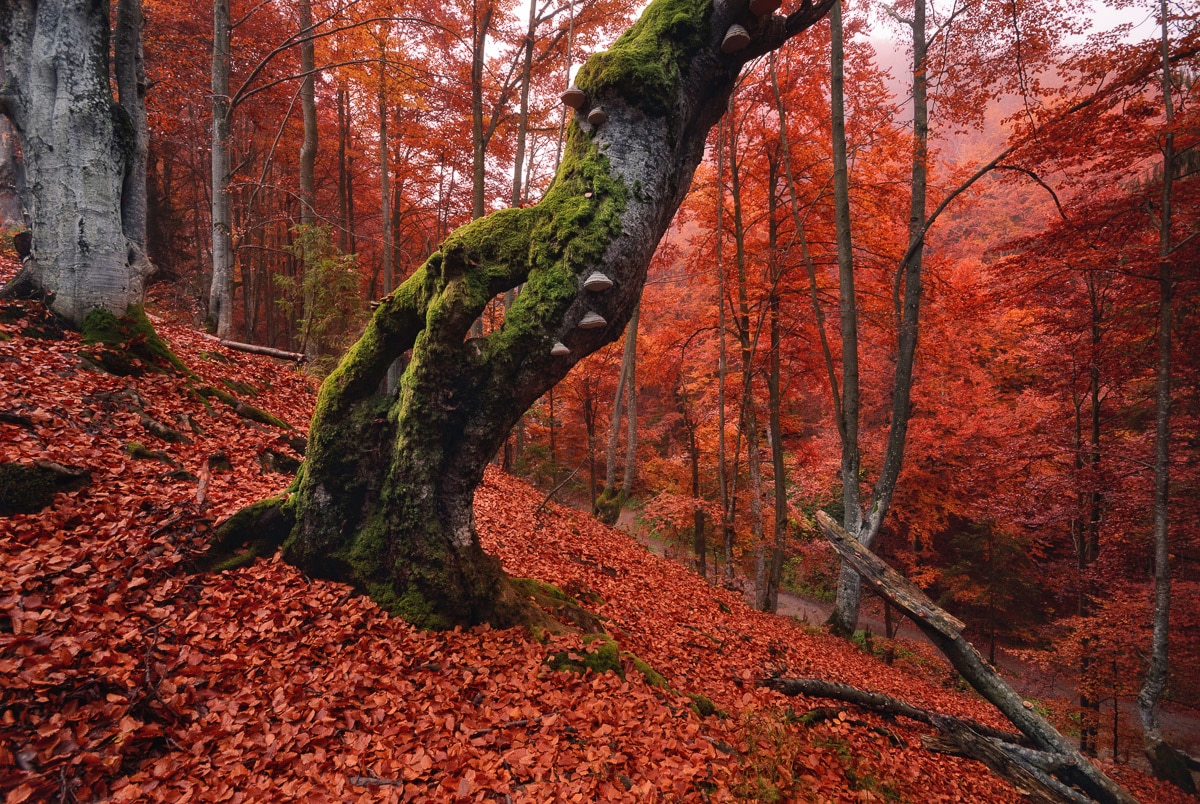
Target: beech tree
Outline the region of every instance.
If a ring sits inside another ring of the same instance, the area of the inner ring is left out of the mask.
[[[287,497],[267,500],[245,509],[221,527],[212,559],[234,551],[224,565],[240,562],[282,543],[284,559],[314,576],[333,578],[356,585],[392,613],[428,628],[486,621],[503,626],[530,618],[529,605],[505,577],[496,558],[483,553],[474,529],[473,495],[485,469],[521,415],[585,356],[619,337],[638,303],[651,257],[689,186],[710,128],[720,119],[742,66],[811,26],[827,12],[828,2],[805,3],[790,14],[756,16],[743,3],[697,0],[656,0],[610,50],[592,57],[576,77],[585,98],[569,125],[564,156],[553,184],[538,205],[502,210],[458,229],[410,278],[381,303],[363,335],[323,384],[311,427],[306,462]],[[483,337],[468,337],[472,324],[491,299],[524,283],[502,326]],[[379,395],[389,365],[399,356],[407,358],[396,396]],[[587,290],[583,283],[597,270],[614,282],[607,290]],[[256,541],[248,552],[236,553],[249,535]]]
[[[144,281],[151,269],[144,253],[146,225],[145,180],[145,84],[141,74],[141,2],[124,0],[118,6],[116,75],[121,101],[114,100],[110,83],[109,5],[79,0],[1,0],[0,5],[0,67],[5,81],[0,89],[0,112],[13,124],[23,155],[32,245],[31,260],[5,292],[29,290],[46,295],[50,308],[78,327],[90,312],[99,308],[119,316],[142,301]]]

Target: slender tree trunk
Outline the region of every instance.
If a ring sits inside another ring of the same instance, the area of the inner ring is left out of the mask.
[[[315,167],[318,145],[318,127],[315,94],[315,46],[312,36],[313,25],[311,0],[297,0],[301,41],[299,46],[302,74],[300,95],[303,123],[303,136],[299,159],[300,219],[302,225],[315,224]]]
[[[928,118],[926,59],[926,10],[924,0],[917,0],[910,23],[913,34],[913,150],[910,187],[911,191],[908,246],[897,272],[896,307],[898,345],[892,395],[892,415],[882,466],[872,492],[870,505],[864,516],[860,504],[850,505],[851,498],[858,501],[859,452],[857,430],[858,391],[856,376],[852,390],[847,367],[843,365],[843,492],[848,524],[854,525],[853,518],[860,518],[857,532],[846,527],[868,549],[872,546],[888,511],[902,464],[911,409],[910,401],[917,341],[922,282],[923,247],[926,225]],[[861,582],[852,568],[843,562],[839,577],[837,597],[829,623],[835,632],[849,634],[856,628],[861,597]],[[846,357],[846,331],[843,335],[843,362]],[[857,373],[857,358],[855,354],[854,366]]]
[[[637,465],[637,376],[636,372],[637,360],[637,335],[640,307],[640,303],[635,307],[626,329],[625,358],[628,363],[628,371],[626,379],[627,400],[626,411],[626,452],[622,483],[622,498],[627,499],[632,495]]]
[[[1171,371],[1174,279],[1172,261],[1172,191],[1176,157],[1173,136],[1174,114],[1170,68],[1169,11],[1167,0],[1160,0],[1162,79],[1164,114],[1164,133],[1161,145],[1163,162],[1159,217],[1159,269],[1158,284],[1160,309],[1156,381],[1154,487],[1152,508],[1154,571],[1154,599],[1150,658],[1143,685],[1137,697],[1137,706],[1143,730],[1144,750],[1157,777],[1170,781],[1189,793],[1196,793],[1196,787],[1190,771],[1182,757],[1163,737],[1159,720],[1161,698],[1167,687],[1169,672],[1169,617],[1171,597],[1169,526]]]
[[[768,572],[765,610],[773,612],[778,609],[778,595],[785,555],[788,515],[787,483],[781,417],[781,350],[782,326],[780,314],[780,284],[782,280],[782,270],[778,249],[778,222],[777,217],[778,197],[776,193],[778,165],[773,157],[770,163],[770,186],[768,198],[768,215],[769,237],[768,260],[770,290],[768,302],[769,311],[768,423],[774,481],[774,516],[772,546]]]
[[[727,122],[722,122],[718,132],[716,212],[715,242],[716,256],[718,324],[718,458],[717,463],[718,481],[722,510],[721,531],[725,576],[727,580],[734,578],[733,543],[733,498],[727,473],[727,452],[726,423],[727,328],[725,306],[725,270],[723,262],[723,168],[725,159]]]
[[[211,202],[212,250],[212,279],[209,296],[208,320],[218,337],[229,339],[233,331],[233,280],[232,207],[229,185],[230,178],[229,145],[232,111],[230,93],[231,26],[229,0],[214,0],[214,25],[211,82],[212,86]]]
[[[751,531],[754,550],[755,607],[759,610],[767,610],[767,546],[765,538],[762,492],[763,488],[758,424],[753,390],[755,353],[754,336],[751,330],[748,294],[748,276],[739,164],[737,158],[737,141],[735,133],[731,138],[730,157],[730,176],[737,274],[738,312],[735,324],[739,341],[742,370],[741,429],[746,438],[749,481]]]
[[[473,15],[471,83],[472,140],[473,150],[472,187],[472,220],[480,218],[485,214],[486,167],[486,144],[484,136],[483,79],[486,60],[486,45],[494,8],[492,0],[475,0]]]

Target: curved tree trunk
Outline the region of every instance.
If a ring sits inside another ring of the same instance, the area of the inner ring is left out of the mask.
[[[120,316],[143,298],[144,264],[131,258],[131,245],[123,226],[122,201],[126,170],[136,150],[133,125],[126,111],[113,100],[110,84],[108,5],[76,0],[7,0],[0,4],[0,34],[6,78],[0,99],[0,111],[11,120],[22,146],[32,239],[32,261],[17,280],[47,295],[50,308],[79,327],[89,312],[99,307]]]
[[[621,334],[638,301],[652,254],[687,191],[710,129],[720,118],[741,66],[813,24],[828,7],[807,5],[787,18],[754,19],[744,6],[712,5],[701,0],[657,0],[609,52],[591,58],[576,81],[607,114],[607,121],[597,127],[586,122],[587,105],[574,117],[556,180],[537,206],[499,211],[454,232],[417,272],[380,305],[362,337],[322,386],[311,429],[308,457],[284,510],[295,522],[284,542],[284,558],[310,574],[352,582],[393,613],[430,628],[481,621],[510,625],[528,616],[495,558],[483,553],[475,533],[471,502],[485,468],[523,412],[566,375],[575,363]],[[471,325],[491,298],[524,282],[501,328],[484,337],[467,338]],[[411,351],[396,398],[379,397],[377,388],[393,359]],[[749,47],[736,54],[721,54],[721,39],[735,20],[755,35]],[[609,291],[589,293],[581,284],[592,270],[601,270],[616,282]],[[603,316],[604,326],[584,329],[578,325],[587,312]],[[551,355],[556,340],[570,348],[569,355]]]

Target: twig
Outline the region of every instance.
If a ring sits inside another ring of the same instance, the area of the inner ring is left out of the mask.
[[[575,470],[549,492],[535,511],[533,515],[537,516],[541,512],[556,492],[559,490],[579,472],[583,465],[582,462]]]
[[[351,776],[348,780],[351,785],[362,786],[403,786],[403,780],[395,779],[388,779],[376,777],[358,776]]]
[[[528,726],[541,721],[544,718],[555,713],[551,712],[531,718],[509,721],[492,726],[476,730],[470,734],[470,739],[474,739],[499,730],[507,728]]]

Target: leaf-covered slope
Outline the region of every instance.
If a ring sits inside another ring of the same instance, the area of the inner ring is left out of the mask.
[[[197,385],[220,387],[300,428],[312,406],[311,384],[276,361],[227,352],[189,329],[159,321],[158,328],[199,380],[152,374],[118,379],[80,366],[78,337],[37,338],[53,328],[32,306],[0,305],[0,430],[0,462],[46,460],[91,468],[91,486],[57,496],[51,509],[0,520],[0,792],[8,802],[53,800],[400,801],[685,801],[780,798],[797,800],[1016,801],[1019,795],[975,763],[922,751],[917,727],[852,711],[807,727],[797,717],[821,702],[782,698],[754,687],[752,680],[773,671],[825,677],[888,692],[920,705],[1001,724],[982,702],[939,685],[950,676],[936,662],[887,667],[849,645],[781,618],[751,612],[735,594],[718,589],[582,514],[553,505],[536,514],[542,495],[501,473],[490,473],[476,503],[480,533],[511,573],[556,583],[601,617],[622,648],[664,675],[668,688],[647,685],[630,654],[622,659],[624,675],[553,671],[544,661],[550,653],[595,650],[577,637],[557,637],[544,645],[522,630],[424,633],[391,618],[343,585],[310,581],[276,559],[215,576],[184,572],[217,521],[242,505],[286,487],[288,476],[263,472],[260,453],[288,451],[287,431],[238,417],[231,406],[191,392]],[[143,416],[186,433],[191,443],[170,443],[147,431]],[[687,693],[706,695],[724,714],[700,717]],[[129,442],[139,441],[160,460],[132,458]],[[1156,787],[1146,800],[1171,801],[1171,792]],[[233,470],[216,471],[218,450],[225,453]]]

